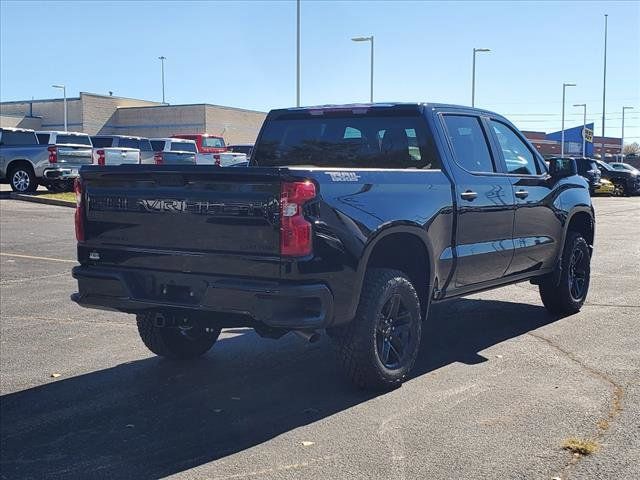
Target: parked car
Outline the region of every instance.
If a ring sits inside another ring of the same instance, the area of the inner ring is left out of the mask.
[[[122,163],[154,163],[154,153],[152,147],[148,138],[131,136],[113,135],[96,135],[91,137],[94,147],[102,149],[111,148],[134,150],[138,150],[138,161],[136,162],[132,155],[128,155],[127,161]],[[108,157],[106,163],[109,164]],[[115,161],[118,161],[117,156]]]
[[[598,195],[613,195],[615,192],[615,188],[614,184],[610,181],[604,178],[602,178],[600,182],[600,186],[595,189],[594,193]]]
[[[227,147],[228,151],[236,153],[243,153],[249,158],[252,152],[254,145],[252,144],[236,144],[232,145],[228,145]]]
[[[223,137],[206,134],[179,134],[172,137],[177,138],[193,140],[196,144],[197,149],[196,164],[223,166],[223,167],[236,165],[247,161],[247,155],[240,153],[235,153],[227,150]]]
[[[156,165],[169,164],[195,164],[197,151],[194,140],[188,140],[172,138],[151,138],[150,142],[154,151],[154,162]]]
[[[293,331],[313,342],[324,328],[335,341],[344,372],[360,387],[391,389],[406,379],[418,355],[423,320],[429,316],[429,304],[525,280],[538,285],[544,305],[556,315],[579,312],[588,292],[595,217],[586,180],[578,176],[574,159],[552,159],[548,171],[540,154],[510,122],[498,114],[466,107],[416,103],[355,105],[274,110],[265,119],[248,169],[157,168],[93,167],[81,170],[76,221],[79,265],[72,270],[80,289],[71,298],[82,306],[137,314],[138,333],[151,352],[171,358],[192,358],[202,355],[216,342],[222,327],[251,326],[261,337],[278,338]]]
[[[603,178],[605,178],[613,183],[615,188],[614,195],[621,196],[627,196],[640,193],[640,174],[626,170],[618,170],[614,168],[608,163],[599,160],[595,160]]]
[[[608,165],[617,170],[627,171],[632,172],[638,174],[639,170],[631,165],[621,162],[613,162]]]
[[[82,165],[90,163],[90,141],[88,150],[84,138],[67,138],[64,134],[60,138],[61,142],[71,141],[80,143],[68,144],[64,143],[58,144],[46,142],[40,145],[35,130],[15,128],[0,128],[0,180],[8,182],[13,190],[17,192],[26,193],[35,191],[39,184],[46,186],[49,190],[57,191],[68,188],[70,184],[78,175],[78,170]]]
[[[601,178],[601,174],[596,162],[596,160],[586,157],[572,157],[576,163],[578,174],[584,177],[588,181],[591,194],[594,194],[596,190],[600,187]],[[560,158],[559,156],[554,158]]]

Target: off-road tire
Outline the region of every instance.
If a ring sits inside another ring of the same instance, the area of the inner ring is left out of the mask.
[[[585,239],[579,232],[569,231],[567,236],[562,254],[561,264],[562,268],[559,284],[555,283],[556,275],[551,275],[539,284],[539,289],[542,301],[548,311],[553,314],[564,315],[568,315],[576,313],[580,310],[586,299],[590,281],[590,249]],[[573,281],[571,263],[578,251],[585,260],[585,264],[580,268],[584,268],[584,283],[579,295],[575,295],[575,291],[571,289]]]
[[[19,193],[32,193],[36,191],[38,186],[38,181],[32,168],[28,167],[21,163],[12,167],[8,173],[7,179],[13,191]]]
[[[415,362],[419,350],[422,320],[421,315],[420,301],[415,289],[406,275],[397,269],[369,269],[365,277],[356,316],[350,323],[341,328],[333,338],[338,358],[343,370],[349,379],[358,387],[373,390],[388,390],[399,386],[407,377]],[[409,312],[409,322],[406,328],[410,337],[401,362],[399,358],[397,368],[387,368],[383,362],[379,350],[380,330],[379,323],[385,316],[383,310],[393,296],[399,297],[402,304],[402,316]]]
[[[136,316],[138,331],[143,342],[149,350],[157,355],[173,359],[192,359],[203,355],[214,345],[220,334],[220,329],[210,329],[206,331],[204,327],[195,324],[189,331],[177,327],[157,326],[154,314],[143,313]]]

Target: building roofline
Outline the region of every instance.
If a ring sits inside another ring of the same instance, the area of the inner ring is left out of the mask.
[[[189,104],[167,104],[151,105],[129,106],[122,106],[117,108],[120,110],[128,109],[145,108],[152,108],[175,107],[193,107],[197,106],[218,108],[227,110],[238,111],[242,111],[250,113],[254,113],[267,114],[268,112],[261,111],[241,108],[237,107],[227,106],[220,105],[207,103],[191,103]]]

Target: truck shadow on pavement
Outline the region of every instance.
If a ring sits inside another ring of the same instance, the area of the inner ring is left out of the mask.
[[[252,331],[235,331],[231,337],[222,338],[206,357],[193,362],[175,364],[156,357],[143,359],[17,392],[0,396],[1,440],[0,470],[2,479],[51,478],[62,479],[117,478],[153,479],[181,472],[248,449],[294,429],[320,420],[374,398],[376,394],[355,390],[340,374],[327,339],[310,346],[291,334],[277,342],[260,339]],[[429,323],[425,326],[422,347],[411,381],[454,362],[475,363],[483,360],[479,352],[491,346],[555,321],[541,306],[496,301],[461,299],[433,307]],[[230,462],[231,473],[241,473],[247,469]],[[291,440],[290,451],[300,448],[300,439]]]

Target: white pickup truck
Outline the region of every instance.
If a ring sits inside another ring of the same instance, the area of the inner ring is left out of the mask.
[[[120,163],[153,163],[154,153],[150,142],[148,138],[143,137],[119,135],[107,135],[101,134],[90,137],[95,148],[112,148],[122,150],[129,150],[134,149],[139,152],[139,162],[133,161]],[[106,164],[110,164],[108,160]]]
[[[137,164],[141,163],[141,153],[139,149],[129,145],[119,144],[117,136],[92,136],[91,139],[93,146],[93,163],[99,165],[110,165]]]

